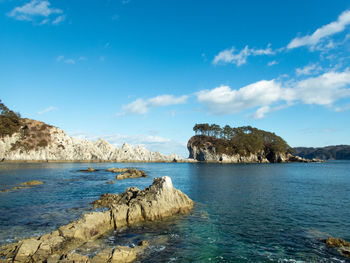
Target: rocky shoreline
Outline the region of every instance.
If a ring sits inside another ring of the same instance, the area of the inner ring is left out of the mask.
[[[37,237],[30,238],[18,241],[17,243],[6,245],[0,248],[0,262],[130,262],[136,259],[137,255],[141,253],[148,247],[148,242],[144,241],[134,248],[118,246],[114,248],[101,251],[91,259],[74,251],[88,242],[92,242],[114,230],[120,229],[124,227],[128,227],[148,221],[157,221],[178,214],[187,213],[192,210],[194,203],[187,195],[178,190],[173,187],[170,177],[165,176],[160,178],[155,178],[153,184],[143,190],[134,187],[128,188],[123,194],[113,194],[111,198],[106,199],[104,194],[100,200],[94,202],[95,207],[103,207],[108,209],[101,212],[92,212],[84,215],[82,218],[60,227],[56,231]]]

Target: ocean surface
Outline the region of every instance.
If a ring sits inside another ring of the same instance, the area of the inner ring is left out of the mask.
[[[174,186],[184,192],[196,202],[194,210],[189,215],[172,217],[166,221],[142,225],[132,228],[112,232],[100,239],[95,247],[81,248],[78,252],[92,256],[105,246],[127,245],[132,246],[141,240],[152,240],[150,248],[139,261],[144,262],[347,262],[345,258],[339,256],[335,250],[328,248],[320,241],[330,235],[343,238],[350,241],[350,161],[332,161],[327,163],[257,164],[200,164],[178,163],[98,163],[92,165],[97,169],[105,169],[111,167],[135,167],[145,170],[149,177],[117,181],[113,185],[105,182],[114,179],[115,175],[104,171],[89,173],[76,171],[88,168],[89,164],[77,163],[68,163],[0,164],[0,190],[13,187],[25,181],[40,180],[45,184],[26,189],[0,193],[0,245],[16,241],[18,239],[48,233],[61,225],[66,224],[92,209],[89,203],[97,199],[104,193],[119,193],[131,186],[136,186],[142,189],[152,183],[154,177],[169,175],[172,179]]]

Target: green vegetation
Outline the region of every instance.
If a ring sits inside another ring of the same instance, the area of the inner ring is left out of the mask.
[[[191,143],[195,146],[201,147],[205,145],[210,146],[215,148],[216,153],[229,155],[238,154],[246,156],[252,153],[256,153],[264,151],[266,155],[272,155],[278,153],[284,153],[292,151],[291,147],[280,137],[273,133],[248,126],[239,127],[233,128],[227,125],[222,128],[218,125],[205,123],[206,124],[196,124],[193,128],[196,134],[191,140]]]
[[[0,99],[0,137],[2,138],[8,135],[9,136],[19,131],[21,126],[21,118],[19,113],[16,113],[11,110],[4,105]]]

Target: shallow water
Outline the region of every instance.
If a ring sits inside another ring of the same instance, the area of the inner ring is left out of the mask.
[[[334,161],[329,163],[293,164],[198,164],[176,163],[148,163],[122,164],[100,163],[92,165],[99,170],[111,167],[135,167],[145,170],[149,176],[145,178],[131,179],[117,181],[113,184],[105,184],[116,176],[111,173],[103,171],[90,173],[76,171],[88,168],[88,164],[68,163],[0,164],[0,190],[13,187],[25,181],[36,180],[45,181],[42,185],[10,192],[0,193],[0,244],[12,242],[17,239],[50,232],[60,226],[78,218],[91,209],[89,203],[105,192],[123,192],[127,187],[134,186],[142,188],[151,184],[154,177],[167,175],[172,178],[174,186],[184,192],[196,202],[195,209],[188,215],[171,218],[163,222],[148,224],[112,233],[100,240],[101,246],[81,248],[79,252],[92,256],[102,246],[127,245],[131,246],[144,239],[151,240],[151,248],[140,261],[145,262],[321,262],[346,262],[344,258],[338,255],[334,250],[326,248],[320,240],[330,235],[350,240],[350,161]]]

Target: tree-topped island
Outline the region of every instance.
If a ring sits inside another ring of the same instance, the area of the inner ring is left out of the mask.
[[[262,163],[291,162],[300,161],[307,162],[308,160],[292,155],[293,150],[282,138],[274,133],[258,129],[250,126],[236,127],[231,127],[227,125],[222,128],[216,124],[211,124],[205,123],[203,124],[196,124],[193,128],[196,135],[190,139],[187,146],[190,154],[189,158],[195,159],[199,161],[216,162],[245,163]]]

